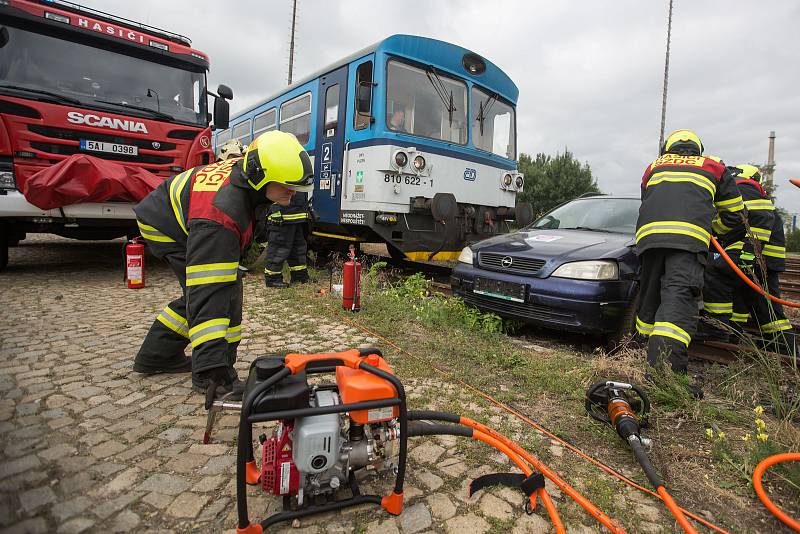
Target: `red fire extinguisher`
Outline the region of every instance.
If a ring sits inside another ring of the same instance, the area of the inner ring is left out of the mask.
[[[361,269],[362,271],[361,263],[357,261],[355,254],[355,248],[351,245],[349,253],[349,261],[345,262],[343,268],[343,276],[342,303],[343,309],[356,312],[360,310],[360,293],[361,289],[360,285]]]
[[[136,237],[127,242],[125,249],[125,278],[128,288],[141,288],[145,287],[144,274],[144,245],[141,241],[141,237]]]

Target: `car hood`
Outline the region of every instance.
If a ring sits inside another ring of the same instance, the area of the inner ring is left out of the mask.
[[[491,238],[471,246],[474,252],[489,252],[547,260],[563,260],[559,262],[612,258],[617,258],[621,255],[627,253],[634,244],[634,235],[584,230],[531,230],[529,231],[520,231]]]

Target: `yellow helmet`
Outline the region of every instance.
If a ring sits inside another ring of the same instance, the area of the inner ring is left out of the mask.
[[[747,164],[739,164],[735,166],[740,170],[736,178],[752,179],[760,184],[762,179],[759,168],[753,165]]]
[[[219,149],[216,160],[221,161],[237,157],[241,157],[244,155],[245,149],[244,145],[237,139],[231,139],[224,143]]]
[[[248,147],[245,155],[243,170],[249,184],[255,190],[260,190],[270,182],[277,182],[290,189],[301,192],[312,192],[314,185],[314,177],[313,168],[308,154],[293,134],[274,130],[259,135]]]
[[[697,156],[702,155],[704,148],[699,136],[692,131],[687,129],[681,129],[673,132],[668,136],[662,148],[662,154],[667,153],[671,153],[683,155],[693,155]]]

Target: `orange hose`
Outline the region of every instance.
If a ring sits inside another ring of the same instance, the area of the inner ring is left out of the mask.
[[[632,487],[657,498],[662,499],[657,493],[640,485],[598,460],[592,457],[519,412],[477,388],[456,377],[432,363],[409,352],[378,333],[367,328],[340,315],[340,320],[357,328],[373,337],[381,340],[399,352],[415,360],[426,364],[443,376],[450,378],[467,389],[472,391],[535,429],[545,436],[557,441],[574,453],[607,473]],[[720,534],[731,534],[730,532],[681,507],[682,512],[695,521]]]
[[[691,534],[697,534],[697,530],[691,525],[679,507],[663,485],[662,485],[657,488],[657,492],[661,497],[663,501],[685,532]]]
[[[788,307],[800,308],[800,303],[793,302],[782,299],[769,294],[759,285],[752,280],[744,273],[740,269],[733,261],[716,239],[712,236],[711,241],[728,265],[736,274],[754,290],[761,295],[773,301]]]
[[[606,514],[553,471],[546,466],[536,457],[516,443],[498,432],[478,422],[462,416],[459,422],[476,430],[475,434],[484,435],[495,439],[495,441],[509,448],[527,461],[546,477],[552,481],[566,494],[611,531],[616,534],[622,534],[627,532]]]
[[[765,471],[773,465],[784,462],[793,461],[800,461],[800,453],[796,452],[791,452],[773,455],[763,460],[758,464],[753,473],[753,483],[754,489],[757,495],[766,508],[778,519],[795,531],[800,533],[800,521],[793,519],[775,505],[769,498],[763,488],[761,479]]]
[[[566,532],[566,530],[563,524],[552,500],[545,488],[542,488],[537,492],[554,524],[555,529],[557,533]]]
[[[533,471],[523,459],[501,440],[495,437],[480,431],[474,431],[473,438],[481,441],[501,451],[509,457],[520,469],[524,473],[526,477],[531,475]],[[558,534],[567,534],[559,515],[551,500],[549,508],[545,502],[545,506]],[[530,497],[531,506],[535,508],[537,492]],[[549,496],[544,492],[548,500],[549,502]]]

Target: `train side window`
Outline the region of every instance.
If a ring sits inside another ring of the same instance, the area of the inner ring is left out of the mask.
[[[249,119],[236,125],[231,129],[232,134],[232,138],[238,140],[244,145],[248,145],[250,141],[251,127],[251,122],[253,122]]]
[[[325,102],[325,136],[330,137],[334,135],[338,124],[339,104],[339,85],[335,84],[327,88]]]
[[[277,128],[277,112],[275,108],[271,108],[271,109],[255,117],[253,128],[254,129],[253,136],[254,138],[264,132],[273,130]]]
[[[222,146],[226,142],[231,139],[231,132],[230,128],[225,130],[221,131],[216,135],[216,139],[215,150]]]
[[[309,141],[310,135],[311,113],[311,92],[304,94],[281,105],[280,110],[280,130],[294,134],[300,143],[305,145]]]
[[[355,107],[354,122],[354,130],[360,130],[365,129],[370,125],[372,113],[371,112],[373,63],[370,61],[363,63],[357,68],[356,75]]]

